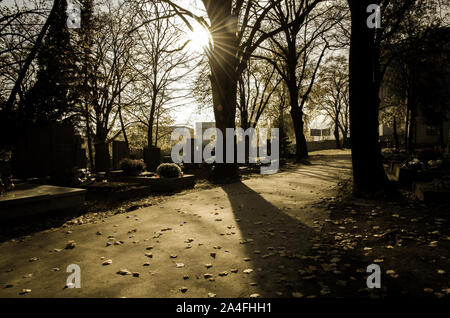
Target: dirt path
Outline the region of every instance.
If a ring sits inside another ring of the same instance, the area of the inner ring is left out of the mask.
[[[110,217],[94,224],[75,225],[36,233],[21,240],[10,240],[0,244],[0,297],[209,297],[248,297],[255,294],[265,297],[290,296],[303,290],[298,273],[304,269],[302,264],[313,246],[320,239],[318,233],[330,214],[325,203],[336,194],[336,186],[340,180],[348,178],[351,172],[349,152],[321,152],[312,157],[311,165],[304,165],[273,175],[251,178],[244,181],[216,188],[175,195],[161,204]],[[64,289],[68,275],[66,268],[71,264],[78,264],[81,269],[81,289]],[[77,244],[74,249],[63,249],[71,239]],[[116,274],[121,268],[140,276]],[[32,291],[21,296],[22,289],[29,289]],[[107,260],[113,261],[108,265],[101,265]]]

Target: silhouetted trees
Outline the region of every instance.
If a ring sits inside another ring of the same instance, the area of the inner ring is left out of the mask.
[[[338,56],[330,58],[323,66],[317,85],[312,94],[312,107],[326,114],[333,124],[333,131],[336,142],[336,148],[340,148],[348,145],[349,121],[348,88],[348,64],[345,56]],[[340,138],[342,134],[343,142],[341,145]]]
[[[37,58],[38,70],[35,83],[31,89],[26,92],[24,100],[19,106],[22,122],[53,122],[65,119],[71,115],[75,114],[75,106],[78,102],[80,85],[78,76],[79,74],[77,67],[78,58],[72,45],[68,28],[67,27],[67,6],[66,1],[56,1],[54,7],[55,13],[53,18],[50,22],[48,31],[41,46],[38,51]]]
[[[316,79],[320,65],[329,46],[325,33],[331,29],[339,18],[331,14],[332,10],[324,5],[319,7],[320,1],[299,1],[291,0],[277,2],[269,16],[269,21],[282,29],[281,33],[272,35],[270,39],[272,44],[270,47],[264,46],[264,48],[273,54],[265,60],[273,64],[288,88],[289,94],[290,110],[296,138],[296,160],[300,161],[308,157],[307,143],[304,133],[304,121],[303,117],[304,107],[309,97]],[[317,7],[319,11],[312,11]]]

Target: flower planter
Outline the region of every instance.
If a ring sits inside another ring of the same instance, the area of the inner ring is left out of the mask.
[[[147,196],[151,194],[151,188],[149,185],[145,185],[137,183],[121,182],[107,182],[103,183],[96,183],[85,186],[88,192],[86,196],[87,200],[110,201],[121,201],[143,197]]]
[[[195,183],[195,175],[184,175],[178,178],[162,178],[158,176],[154,176],[150,174],[137,176],[131,176],[123,175],[123,172],[119,170],[120,171],[114,171],[108,172],[107,177],[107,181],[117,182],[134,183],[143,185],[150,186],[152,192],[169,192],[178,191],[184,188],[194,187]]]
[[[178,178],[152,178],[152,183],[151,187],[153,192],[172,192],[181,190],[181,189],[194,187],[195,183],[195,175],[185,175]]]
[[[149,173],[138,175],[139,176],[124,175],[122,170],[118,170],[116,171],[111,171],[106,174],[106,178],[108,181],[115,182],[137,183],[139,184],[146,185],[151,185],[152,181],[151,180],[154,175],[153,173]]]

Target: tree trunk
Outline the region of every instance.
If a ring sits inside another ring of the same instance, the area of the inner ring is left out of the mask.
[[[296,161],[300,162],[308,158],[307,144],[304,132],[303,112],[299,105],[298,100],[298,93],[297,89],[292,87],[288,87],[289,91],[290,100],[291,108],[290,112],[293,123],[294,130],[296,139]],[[297,86],[295,85],[288,85],[291,86]]]
[[[397,128],[397,123],[396,116],[394,116],[393,121],[393,136],[395,145],[395,149],[398,150],[399,150],[400,147],[399,142],[399,138]]]
[[[339,132],[339,122],[336,120],[335,122],[334,135],[336,143],[336,149],[341,149],[340,137]]]
[[[89,163],[91,171],[95,171],[95,163],[93,155],[92,142],[92,136],[90,126],[90,121],[89,110],[87,102],[85,102],[85,112],[86,128],[86,132],[88,149]]]
[[[223,151],[225,162],[226,160],[226,144],[232,142],[236,147],[235,140],[227,140],[226,133],[226,128],[235,128],[237,88],[239,76],[237,70],[237,61],[236,56],[237,52],[236,29],[232,22],[236,20],[232,15],[232,0],[224,0],[222,1],[209,1],[206,7],[211,23],[211,34],[214,44],[214,46],[209,56],[209,61],[211,72],[210,78],[212,87],[212,92],[214,112],[216,123],[216,128],[220,130],[223,134],[223,143],[224,147]],[[212,179],[217,182],[227,182],[238,178],[238,171],[235,159],[233,163],[216,163],[215,168],[212,175]],[[236,151],[232,156],[236,159]]]
[[[346,148],[349,147],[348,136],[347,138],[348,134],[348,129],[347,127],[343,128],[341,124],[340,128],[343,138],[341,146],[342,148]]]
[[[92,40],[92,34],[93,30],[92,21],[93,0],[86,0],[81,3],[84,7],[81,17],[81,43],[84,60],[82,64],[83,80],[83,92],[84,110],[86,125],[86,131],[88,150],[89,164],[91,171],[95,171],[95,161],[93,153],[92,135],[91,126],[89,106],[92,101],[91,90],[89,83],[89,77],[92,76],[93,72],[91,65],[93,64],[91,58],[91,50],[93,45]]]
[[[149,150],[152,148],[153,144],[153,128],[155,116],[156,105],[156,101],[157,93],[155,92],[154,91],[153,96],[152,103],[150,111],[148,124],[147,139],[147,146]]]
[[[102,127],[97,127],[97,133],[95,139],[95,167],[97,172],[103,171],[102,172],[106,171],[110,169],[110,158],[109,147],[106,134]]]
[[[148,149],[151,149],[153,146],[153,120],[150,120],[147,131],[147,145]]]
[[[343,134],[343,146],[344,148],[348,148],[350,147],[349,142],[349,140],[347,136],[348,136],[348,131],[345,131]]]
[[[406,151],[408,148],[408,142],[409,126],[410,111],[409,108],[406,109],[405,128],[404,143]]]
[[[242,110],[241,113],[241,128],[245,130],[250,127],[248,120],[248,111],[246,110]]]
[[[121,100],[121,85],[120,78],[118,78],[119,83],[118,92],[118,106],[119,118],[121,126],[122,135],[123,135],[127,150],[128,154],[129,152],[130,154],[129,143],[125,127],[122,115]]]
[[[383,166],[378,131],[378,93],[374,79],[375,64],[380,62],[375,60],[374,30],[368,28],[366,24],[367,15],[366,9],[374,1],[368,0],[348,0],[350,6],[352,23],[349,67],[350,111],[350,124],[353,173],[354,190],[356,194],[367,194],[386,189],[387,179]]]
[[[119,118],[121,126],[122,136],[123,134],[124,140],[128,151],[129,153],[129,142],[126,131],[122,115],[121,107],[119,101],[119,108],[118,110],[119,114]]]
[[[156,119],[156,123],[155,138],[154,147],[158,147],[158,143],[159,129],[160,110],[158,107]]]
[[[407,147],[408,151],[412,152],[415,148],[415,142],[416,116],[416,112],[413,105],[412,107],[411,105],[409,106],[410,110],[410,114],[409,125]]]

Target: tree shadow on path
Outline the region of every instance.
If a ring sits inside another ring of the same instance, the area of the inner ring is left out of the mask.
[[[285,296],[289,296],[294,292],[302,289],[301,281],[297,270],[303,270],[304,264],[303,260],[310,249],[312,244],[312,240],[317,234],[314,229],[304,224],[297,219],[285,213],[241,181],[221,187],[227,194],[235,218],[243,238],[246,253],[251,260],[245,265],[254,270],[249,276],[249,286],[252,282],[257,284],[251,291],[260,293],[264,297],[274,297],[281,296],[280,292]],[[277,202],[276,205],[282,205],[282,202]]]

